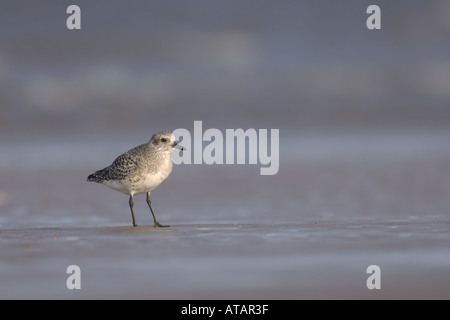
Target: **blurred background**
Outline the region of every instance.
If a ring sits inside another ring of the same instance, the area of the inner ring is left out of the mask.
[[[194,120],[204,120],[213,125],[253,127],[266,126],[296,130],[307,127],[389,127],[402,125],[424,127],[449,126],[450,68],[448,54],[450,47],[450,6],[447,1],[379,1],[382,11],[382,30],[371,31],[366,28],[366,8],[374,1],[342,1],[338,3],[327,1],[284,1],[276,5],[271,1],[132,1],[124,5],[122,1],[76,1],[82,11],[82,28],[79,32],[66,29],[66,9],[72,1],[2,1],[1,17],[0,81],[1,85],[1,134],[33,135],[51,133],[104,132],[118,126],[122,132],[138,127],[155,128],[161,123],[174,128],[185,127]]]
[[[358,190],[372,178],[351,173],[360,167],[361,175],[369,174],[364,165],[410,161],[412,168],[393,181],[398,168],[375,168],[386,178],[378,183],[381,192],[395,183],[414,190],[404,192],[422,205],[447,192],[450,120],[450,4],[446,1],[380,1],[382,30],[366,29],[367,7],[374,1],[283,1],[275,5],[273,1],[128,1],[76,1],[81,9],[81,30],[68,30],[66,26],[68,1],[2,1],[0,13],[0,204],[3,218],[28,201],[22,198],[38,197],[19,211],[26,217],[38,218],[30,210],[53,208],[60,201],[50,194],[62,193],[66,184],[69,196],[86,206],[94,206],[95,200],[82,194],[85,189],[109,200],[120,196],[92,185],[69,186],[72,181],[82,182],[89,173],[109,165],[117,155],[147,140],[158,130],[193,129],[193,120],[203,120],[203,128],[273,128],[280,129],[280,173],[273,177],[259,177],[259,166],[187,166],[175,168],[173,177],[194,181],[196,188],[188,188],[182,183],[171,183],[159,197],[170,196],[169,189],[177,193],[178,205],[192,201],[196,212],[209,202],[214,210],[206,209],[205,217],[225,216],[218,208],[234,206],[233,197],[247,214],[255,208],[268,213],[276,208],[285,208],[286,218],[293,218],[308,204],[312,205],[303,214],[314,216],[338,213],[335,202],[328,208],[316,208],[311,198],[322,199],[340,193],[337,184],[354,179]],[[25,180],[46,170],[50,176],[33,178],[37,185],[56,184],[37,191],[21,181],[20,170],[31,171]],[[241,192],[233,192],[238,178],[246,175],[247,187]],[[369,203],[377,196],[370,184],[367,191]],[[445,203],[435,214],[448,213],[449,199]],[[69,175],[62,181],[52,174],[57,170]],[[424,201],[422,192],[431,188],[435,191]],[[385,214],[395,214],[411,201],[404,200],[401,207]],[[319,159],[327,163],[319,168],[310,168]],[[91,216],[97,209],[85,207],[82,211]],[[358,197],[343,202],[356,204],[363,201]],[[393,195],[383,194],[382,205]],[[328,163],[343,168],[327,168]],[[342,198],[352,197],[353,189]],[[364,216],[360,205],[355,211]],[[216,188],[213,195],[208,194],[212,187]]]
[[[127,197],[105,187],[85,182],[87,175],[110,164],[119,154],[150,139],[158,130],[193,129],[193,120],[203,120],[203,128],[280,129],[280,170],[276,176],[259,176],[259,165],[176,165],[171,176],[151,195],[158,218],[164,224],[220,223],[243,224],[250,223],[277,224],[347,221],[396,221],[449,223],[450,202],[450,2],[446,0],[349,1],[301,0],[296,1],[238,0],[66,1],[16,1],[2,0],[0,9],[0,227],[88,227],[131,225]],[[81,7],[81,30],[68,30],[66,9],[71,3]],[[372,3],[381,7],[381,30],[368,30],[366,9]],[[152,220],[143,198],[135,201],[138,224],[151,225]]]

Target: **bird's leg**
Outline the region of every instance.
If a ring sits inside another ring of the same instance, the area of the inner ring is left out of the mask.
[[[133,202],[133,195],[130,194],[129,203],[129,204],[131,211],[132,217],[133,227],[137,227],[137,225],[135,221],[134,211],[133,206],[134,205]]]
[[[168,225],[161,225],[158,221],[155,215],[151,205],[150,196],[150,192],[148,192],[147,195],[147,203],[150,209],[154,219],[154,227],[171,227]]]

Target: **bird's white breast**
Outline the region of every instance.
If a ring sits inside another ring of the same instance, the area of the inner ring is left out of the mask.
[[[137,195],[139,194],[146,193],[156,188],[167,178],[170,173],[170,170],[168,173],[164,171],[160,171],[155,174],[147,174],[143,175],[141,179],[133,184],[133,189],[132,187],[133,194]]]
[[[153,190],[159,186],[170,174],[172,170],[172,162],[169,156],[162,164],[156,172],[142,168],[129,176],[121,180],[113,180],[105,181],[102,183],[113,189],[121,192],[125,194],[137,195],[149,192]]]

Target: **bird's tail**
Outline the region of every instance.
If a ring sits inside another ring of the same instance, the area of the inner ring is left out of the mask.
[[[95,182],[99,183],[103,182],[104,178],[103,180],[101,173],[103,171],[98,171],[94,173],[89,175],[86,180],[87,181],[91,182]]]

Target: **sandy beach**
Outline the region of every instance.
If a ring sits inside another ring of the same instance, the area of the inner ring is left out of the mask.
[[[2,176],[8,183],[2,185],[3,200],[0,232],[1,298],[86,299],[406,299],[449,299],[450,242],[448,146],[445,131],[425,134],[359,135],[361,141],[352,135],[304,136],[291,137],[301,149],[283,148],[279,175],[262,177],[254,166],[234,166],[181,165],[175,167],[172,176],[154,191],[153,205],[162,223],[170,224],[171,228],[155,229],[143,195],[135,198],[136,217],[139,227],[133,229],[126,196],[102,186],[85,182],[86,173],[99,162],[98,155],[84,162],[76,158],[95,153],[97,142],[78,144],[49,142],[47,153],[56,150],[68,156],[65,161],[58,160],[59,166],[47,161],[26,162],[34,148],[25,145],[3,159]],[[81,290],[68,290],[66,268],[74,264],[81,268]],[[369,290],[366,285],[369,265],[378,265],[381,270],[381,290]],[[103,154],[113,153],[121,147],[113,144]]]
[[[425,221],[355,222],[348,223],[327,222],[291,225],[253,225],[207,224],[177,225],[169,229],[155,229],[151,227],[56,228],[14,229],[1,231],[2,261],[3,272],[1,298],[50,299],[284,299],[449,299],[448,271],[450,267],[448,252],[450,221]],[[366,268],[374,263],[381,268],[381,290],[369,290],[366,285],[367,277]],[[81,268],[81,290],[68,290],[66,268],[74,263]]]

